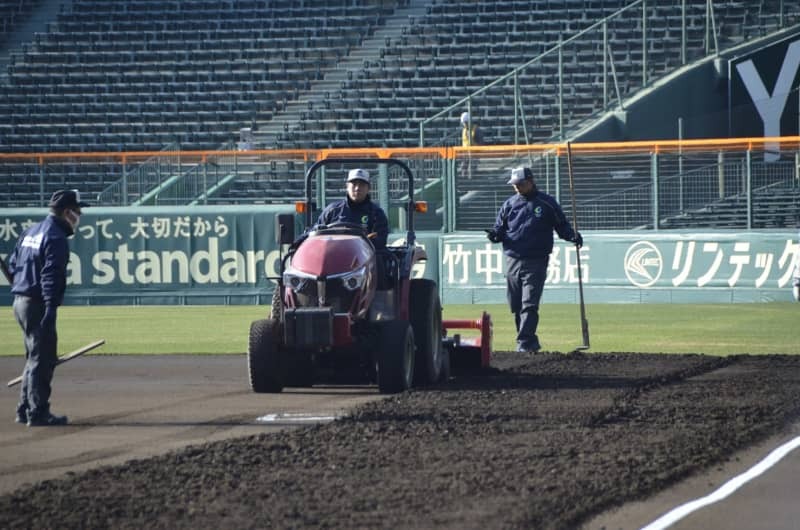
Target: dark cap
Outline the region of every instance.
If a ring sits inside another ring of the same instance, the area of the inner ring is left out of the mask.
[[[59,190],[53,193],[48,206],[51,208],[74,208],[76,207],[81,208],[89,206],[89,204],[81,201],[80,192],[75,189],[70,190]]]

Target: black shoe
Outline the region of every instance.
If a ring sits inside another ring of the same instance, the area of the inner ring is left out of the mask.
[[[18,410],[16,413],[15,422],[21,424],[27,424],[28,420],[28,415],[26,410]]]
[[[538,343],[519,345],[517,348],[517,352],[522,353],[538,353],[541,349],[541,345],[537,342]]]
[[[48,416],[40,417],[36,417],[28,416],[27,427],[52,426],[58,426],[65,425],[69,422],[66,416],[58,416],[51,414],[46,415]]]

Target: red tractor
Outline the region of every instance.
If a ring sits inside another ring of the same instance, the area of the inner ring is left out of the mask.
[[[460,347],[459,338],[446,338],[438,289],[434,280],[412,278],[412,267],[427,258],[424,248],[415,245],[414,212],[424,210],[425,204],[414,202],[413,174],[405,163],[394,159],[380,159],[378,163],[398,166],[408,178],[408,192],[405,210],[407,233],[401,245],[387,246],[385,251],[377,252],[362,226],[344,223],[315,227],[312,215],[312,178],[316,170],[328,164],[376,164],[376,159],[326,159],[314,163],[306,173],[306,200],[297,207],[305,216],[305,227],[312,227],[301,238],[295,239],[291,215],[279,219],[278,243],[291,245],[282,261],[269,319],[255,320],[250,327],[248,359],[250,385],[255,392],[281,392],[285,386],[309,386],[328,379],[346,377],[350,380],[377,384],[381,393],[397,393],[416,385],[424,385],[446,380],[450,373],[450,354]],[[473,352],[473,364],[488,366],[491,323],[485,314],[486,324],[478,343],[464,343],[464,349]]]

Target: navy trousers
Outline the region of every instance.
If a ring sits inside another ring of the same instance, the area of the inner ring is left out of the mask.
[[[21,383],[20,398],[18,406],[18,412],[26,412],[28,417],[40,418],[47,417],[50,413],[50,406],[51,384],[57,362],[57,335],[55,331],[46,331],[39,325],[44,313],[45,307],[43,301],[25,296],[16,296],[13,303],[13,309],[15,317],[23,331],[26,360]]]
[[[506,256],[507,272],[506,276],[507,284],[507,298],[511,311],[514,315],[517,334],[517,346],[519,350],[532,351],[540,349],[540,345],[537,334],[539,318],[539,306],[547,274],[549,257],[519,259]]]

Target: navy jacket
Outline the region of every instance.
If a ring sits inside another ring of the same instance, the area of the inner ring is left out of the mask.
[[[320,215],[316,225],[325,225],[337,222],[355,223],[361,225],[367,233],[376,232],[376,237],[372,240],[376,249],[385,248],[389,231],[388,219],[383,210],[377,204],[373,203],[368,194],[366,199],[359,204],[354,203],[348,198],[329,204]]]
[[[493,228],[501,238],[505,255],[516,258],[537,258],[550,256],[554,243],[553,233],[554,229],[561,239],[572,241],[575,237],[575,233],[557,201],[551,196],[535,189],[526,195],[516,194],[506,200],[500,208]]]
[[[9,260],[9,268],[13,276],[12,293],[42,300],[45,304],[58,306],[62,303],[66,287],[67,266],[69,259],[69,247],[67,238],[73,234],[72,228],[66,221],[51,214],[42,221],[30,227],[22,233]]]

